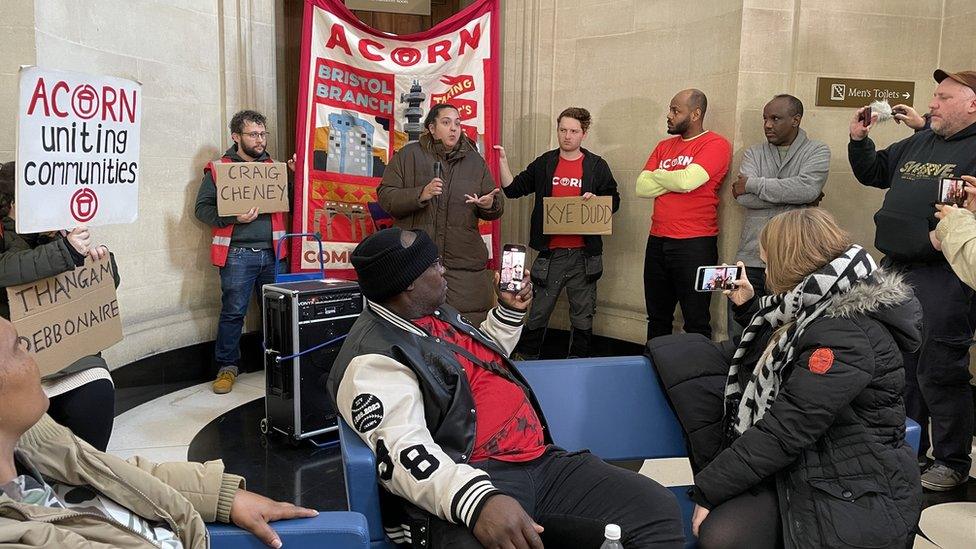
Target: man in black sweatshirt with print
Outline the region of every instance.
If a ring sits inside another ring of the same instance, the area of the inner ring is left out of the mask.
[[[936,223],[932,203],[939,200],[939,183],[942,178],[976,174],[976,71],[953,73],[937,70],[933,76],[939,84],[930,103],[930,126],[878,152],[868,135],[878,115],[865,126],[860,119],[863,109],[859,109],[850,123],[849,157],[854,175],[864,185],[887,189],[882,207],[875,215],[876,231],[875,246],[886,255],[882,265],[903,272],[914,289],[923,309],[923,343],[916,352],[904,354],[907,415],[922,425],[922,440],[919,452],[919,462],[926,465],[929,446],[928,423],[931,419],[931,444],[935,461],[922,474],[922,486],[930,490],[947,491],[966,482],[971,463],[969,455],[974,427],[974,414],[968,365],[973,332],[970,314],[975,292],[960,281],[948,264],[934,235]]]

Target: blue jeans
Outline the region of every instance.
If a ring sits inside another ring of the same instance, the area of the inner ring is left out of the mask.
[[[224,267],[219,268],[222,294],[222,307],[220,313],[215,351],[215,361],[220,371],[230,371],[236,375],[240,356],[239,344],[244,322],[252,292],[256,292],[260,303],[262,285],[274,283],[275,263],[274,251],[270,249],[258,249],[231,247]],[[283,265],[279,270],[283,272]]]

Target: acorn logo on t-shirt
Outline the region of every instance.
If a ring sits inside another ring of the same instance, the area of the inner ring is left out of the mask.
[[[561,177],[555,176],[552,181],[553,186],[559,186],[581,188],[581,179],[577,178],[571,178]]]

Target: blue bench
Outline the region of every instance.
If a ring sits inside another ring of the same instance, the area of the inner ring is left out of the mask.
[[[270,524],[278,534],[285,548],[292,549],[309,549],[325,547],[332,549],[365,549],[370,547],[366,518],[362,514],[355,512],[323,512],[313,518],[278,521]],[[266,549],[266,546],[251,533],[232,525],[212,523],[207,525],[211,540],[211,547],[215,549]]]
[[[568,450],[587,448],[603,459],[613,461],[688,457],[683,434],[648,358],[640,356],[519,362],[515,364],[534,391],[545,414],[553,441]],[[393,547],[384,536],[381,523],[374,455],[356,433],[340,420],[340,435],[349,509],[364,514],[369,527],[369,536],[372,548]],[[683,515],[687,547],[695,547],[696,539],[691,533],[691,516],[694,505],[687,496],[688,486],[669,487],[677,497]],[[908,441],[917,450],[920,436],[919,426],[909,419],[906,425]]]

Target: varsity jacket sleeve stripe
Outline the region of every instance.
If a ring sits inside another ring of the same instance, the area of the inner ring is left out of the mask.
[[[486,319],[480,326],[480,330],[490,337],[507,355],[511,354],[518,342],[522,331],[522,323],[525,315],[525,311],[518,311],[500,304],[490,311]]]
[[[389,357],[377,354],[365,354],[352,359],[337,391],[338,409],[343,418],[371,448],[376,456],[380,484],[393,494],[400,496],[442,519],[473,527],[486,500],[498,492],[487,474],[466,464],[454,462],[434,440],[427,427],[422,396],[416,376],[408,367]]]

